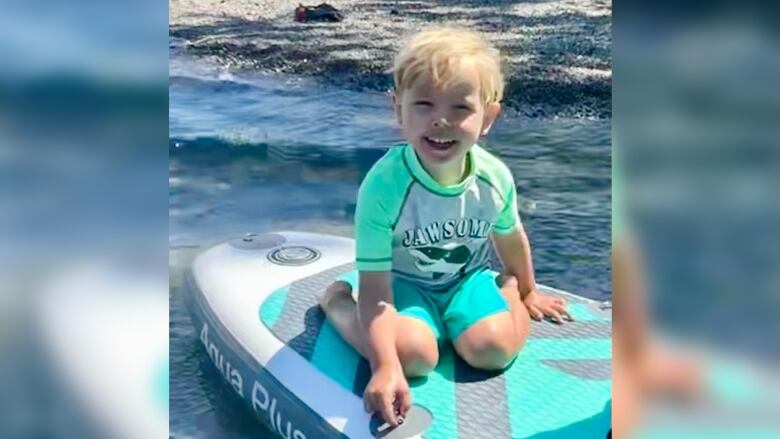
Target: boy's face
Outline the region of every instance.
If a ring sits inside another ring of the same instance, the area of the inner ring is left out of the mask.
[[[405,90],[398,96],[393,94],[392,99],[398,121],[402,129],[404,137],[414,148],[424,165],[438,167],[449,164],[459,164],[469,150],[477,141],[480,136],[486,134],[500,110],[500,104],[495,102],[485,105],[480,98],[480,85],[477,70],[473,68],[465,68],[447,88],[435,85],[428,74],[421,75]]]

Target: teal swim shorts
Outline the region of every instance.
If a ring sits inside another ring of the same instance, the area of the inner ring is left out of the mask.
[[[481,269],[469,275],[452,288],[441,292],[426,290],[407,281],[394,278],[392,283],[394,304],[399,314],[420,319],[430,327],[439,343],[449,340],[455,340],[467,329],[484,318],[503,311],[508,311],[509,307],[501,293],[496,281],[497,272],[487,269]],[[358,271],[351,271],[336,279],[348,283],[355,293],[359,291]]]

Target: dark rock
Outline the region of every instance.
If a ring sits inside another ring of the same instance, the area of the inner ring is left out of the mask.
[[[331,22],[339,22],[343,20],[343,14],[333,6],[326,3],[315,6],[305,6],[301,4],[295,9],[294,16],[295,21],[302,22],[320,21]]]

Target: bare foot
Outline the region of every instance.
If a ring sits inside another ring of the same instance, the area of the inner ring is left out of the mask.
[[[335,309],[345,305],[355,307],[355,302],[351,294],[351,287],[348,283],[341,281],[336,281],[328,286],[324,294],[320,297],[319,302],[320,306],[326,314],[330,314]]]
[[[351,292],[351,287],[348,283],[341,281],[336,281],[329,286],[319,300],[319,304],[330,323],[343,338],[365,358],[368,358],[364,344],[364,341],[360,335],[362,331],[358,321],[358,314],[357,303],[353,298]]]

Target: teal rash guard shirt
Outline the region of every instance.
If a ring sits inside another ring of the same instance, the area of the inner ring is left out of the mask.
[[[391,148],[369,171],[360,187],[355,217],[356,229],[356,266],[359,271],[392,271],[393,276],[433,290],[442,290],[451,287],[474,271],[489,265],[490,247],[490,233],[505,234],[515,231],[520,224],[515,186],[511,173],[505,164],[477,144],[472,147],[466,157],[466,176],[459,184],[448,186],[441,186],[425,171],[411,145],[401,144]]]

